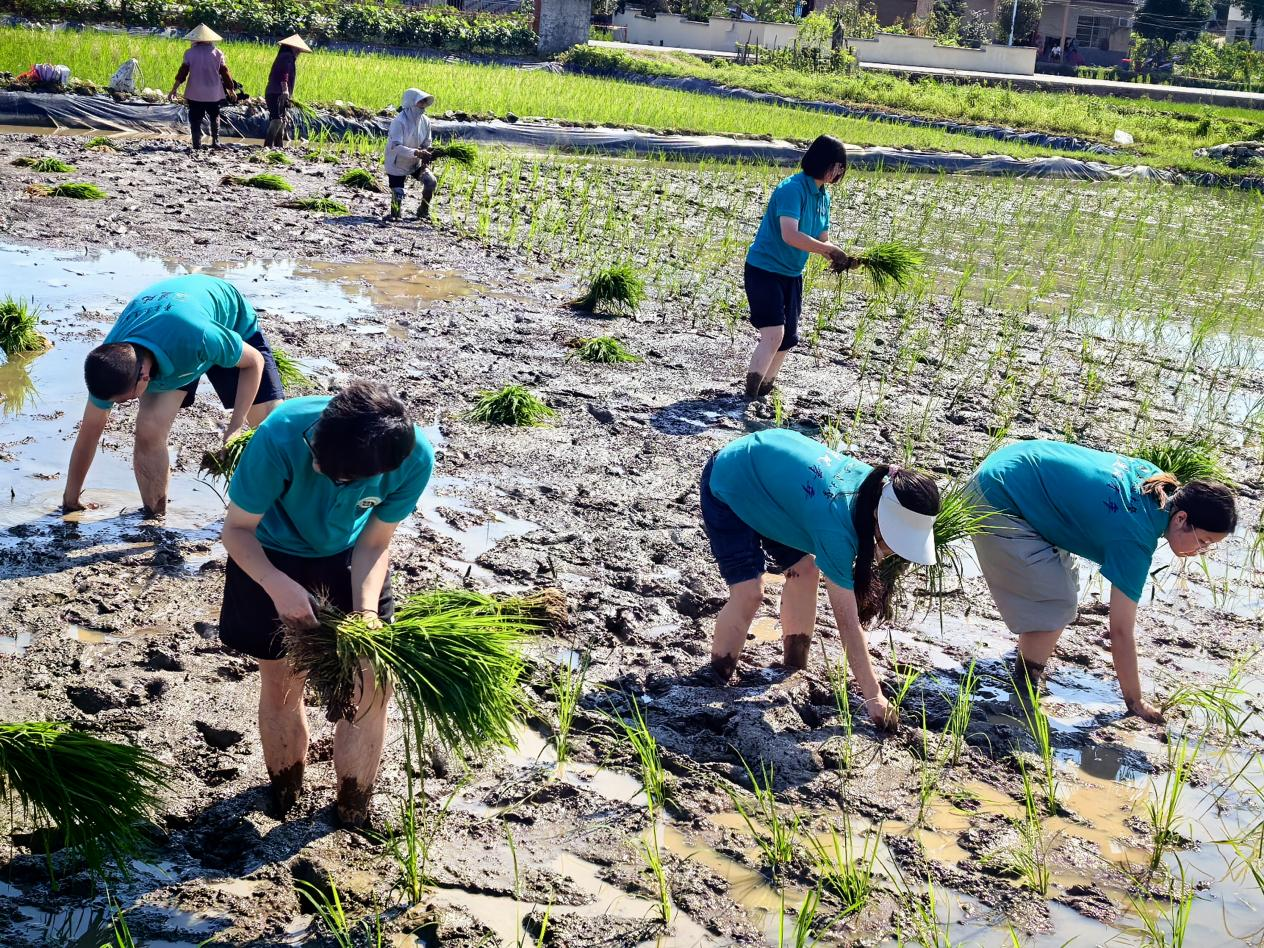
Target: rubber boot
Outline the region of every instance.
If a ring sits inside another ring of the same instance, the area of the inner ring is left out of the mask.
[[[396,222],[402,218],[402,204],[405,192],[403,187],[391,188],[392,199],[391,197],[389,219]]]
[[[428,196],[427,197],[423,197],[417,211],[416,216],[418,220],[430,220],[430,200]]]
[[[748,399],[754,399],[759,397],[760,391],[763,381],[763,377],[760,373],[749,372],[746,377],[745,390],[745,394]]]
[[[191,126],[192,151],[200,150],[202,141],[202,130],[200,122],[197,126]]]
[[[283,124],[282,120],[273,120],[269,122],[264,141],[265,147],[274,148],[280,147],[280,137],[282,132]]]
[[[211,150],[220,150],[221,147],[219,134],[220,130],[218,118],[211,121]]]

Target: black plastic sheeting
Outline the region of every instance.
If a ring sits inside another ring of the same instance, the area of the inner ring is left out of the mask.
[[[951,133],[1062,150],[1101,154],[1119,154],[1118,149],[1099,142],[1075,137],[1037,132],[1025,132],[1003,126],[970,124],[847,105],[827,101],[798,99],[727,86],[700,77],[659,77],[614,70],[577,69],[569,66],[570,71],[673,90],[742,100],[763,104],[798,108],[853,118],[916,127],[936,129]]]
[[[467,140],[489,145],[600,154],[665,156],[685,160],[745,161],[793,165],[801,161],[802,149],[788,142],[708,136],[660,135],[627,129],[571,127],[537,123],[494,121],[455,121],[431,119],[435,138]],[[999,155],[980,156],[949,152],[925,152],[885,147],[849,148],[849,165],[854,168],[1095,181],[1140,180],[1264,190],[1264,178],[1234,179],[1212,174],[1193,176],[1147,166],[1119,166],[1070,157],[1017,158]],[[187,113],[182,105],[117,102],[108,97],[33,93],[0,92],[0,125],[169,134],[187,129]],[[322,131],[334,137],[355,133],[384,135],[390,122],[386,115],[364,120],[324,113],[311,116],[293,112],[300,133],[309,137]],[[227,105],[221,112],[225,132],[259,139],[266,130],[266,113],[251,113],[246,109]]]

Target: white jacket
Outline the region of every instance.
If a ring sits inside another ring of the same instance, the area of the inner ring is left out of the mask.
[[[388,132],[385,156],[385,170],[388,175],[411,175],[421,167],[422,160],[413,154],[413,149],[428,149],[432,143],[430,124],[423,110],[434,102],[434,97],[418,89],[408,89],[403,93],[401,110],[391,122]]]

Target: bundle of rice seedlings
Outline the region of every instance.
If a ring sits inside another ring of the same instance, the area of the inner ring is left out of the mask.
[[[47,156],[42,158],[22,157],[14,160],[13,164],[20,167],[27,167],[35,171],[43,173],[74,173],[75,167],[55,157]]]
[[[618,310],[635,313],[646,296],[644,281],[631,264],[622,263],[599,272],[592,278],[587,293],[572,302],[572,307],[589,312],[594,312],[603,305]]]
[[[266,190],[292,192],[294,188],[285,179],[278,175],[270,173],[262,173],[247,177],[243,177],[230,175],[223,178],[221,184],[251,187]]]
[[[293,208],[324,213],[334,216],[342,216],[349,213],[349,208],[339,202],[325,197],[308,197],[282,202],[281,207]]]
[[[262,160],[266,163],[274,165],[290,165],[293,163],[291,158],[282,151],[270,151],[262,156]]]
[[[222,448],[204,452],[199,468],[199,473],[204,473],[227,484],[231,479],[246,447],[255,433],[255,429],[247,429],[231,438]]]
[[[375,192],[381,193],[383,188],[372,173],[362,168],[355,168],[346,172],[339,178],[338,183],[345,186]]]
[[[94,184],[77,182],[69,182],[54,186],[38,185],[32,185],[26,189],[28,193],[40,196],[50,196],[89,200],[104,199],[108,197],[107,192]]]
[[[300,390],[311,387],[311,380],[305,374],[297,362],[284,350],[278,346],[272,346],[272,352],[283,387],[287,390]]]
[[[450,748],[465,751],[493,744],[515,746],[515,730],[526,707],[518,682],[525,663],[522,650],[528,636],[549,630],[560,594],[554,590],[538,596],[498,598],[462,590],[438,590],[405,598],[391,623],[372,629],[358,616],[345,616],[325,606],[318,609],[319,626],[312,629],[285,629],[287,659],[296,671],[303,673],[326,705],[329,721],[349,720],[355,717],[354,694],[363,659],[368,661],[379,686],[390,684],[420,747],[427,733]]]
[[[543,425],[546,419],[556,416],[556,412],[522,385],[507,385],[498,390],[487,390],[480,392],[475,406],[466,413],[467,419],[485,424],[526,427]]]
[[[874,245],[866,250],[857,257],[860,268],[869,276],[874,288],[878,292],[901,288],[907,284],[921,267],[924,260],[923,253],[909,245],[899,241],[890,241]]]
[[[112,150],[117,150],[117,146],[108,138],[104,136],[96,136],[87,140],[84,144],[85,149],[95,150],[99,149]]]
[[[0,348],[8,358],[18,353],[43,351],[51,347],[51,341],[36,329],[38,321],[38,310],[31,302],[6,296],[0,303]]]
[[[430,150],[434,159],[445,159],[466,165],[473,165],[478,159],[479,151],[476,145],[466,142],[449,142],[441,144],[433,144]]]
[[[567,360],[576,359],[586,362],[607,364],[633,362],[644,362],[643,358],[628,351],[619,340],[613,337],[605,336],[575,340],[574,351]]]
[[[1190,435],[1181,437],[1148,439],[1137,446],[1132,453],[1134,457],[1151,462],[1162,471],[1172,474],[1183,484],[1196,479],[1212,480],[1232,484],[1227,470],[1220,460],[1218,448],[1209,438]]]
[[[65,846],[77,849],[95,871],[109,858],[126,873],[128,860],[143,849],[144,839],[137,825],[148,820],[157,810],[160,793],[169,786],[171,775],[164,765],[143,749],[104,740],[71,729],[70,725],[62,722],[0,723],[0,789],[40,826],[55,828]]]

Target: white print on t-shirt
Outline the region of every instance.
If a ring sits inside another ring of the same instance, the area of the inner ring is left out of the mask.
[[[361,509],[369,509],[378,505],[381,503],[381,498],[372,496],[368,496],[360,500],[357,506]]]

